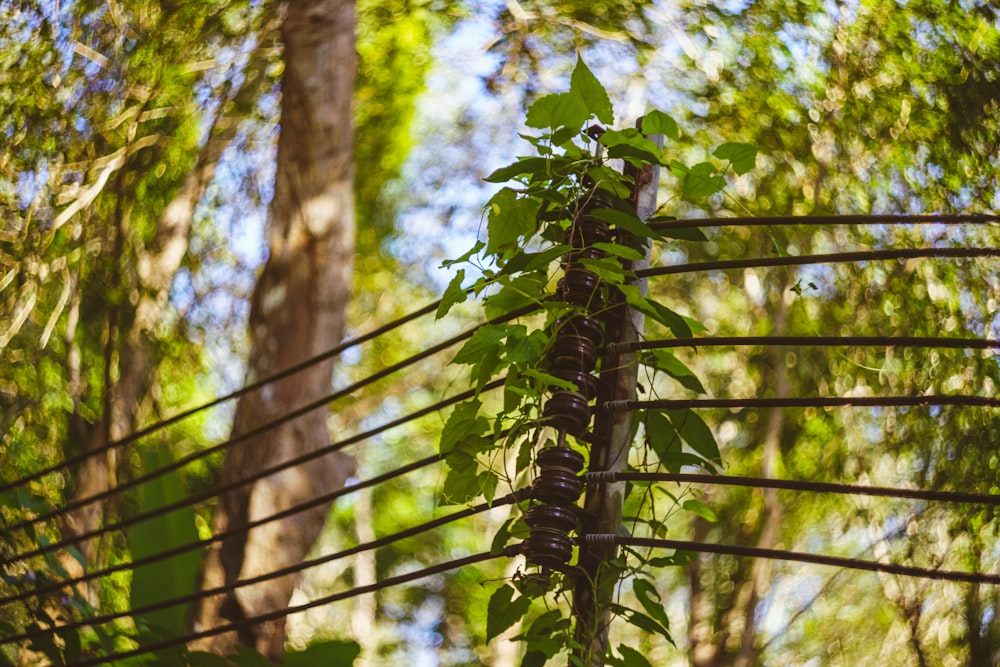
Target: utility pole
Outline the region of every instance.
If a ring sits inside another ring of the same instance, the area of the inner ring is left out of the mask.
[[[618,546],[601,544],[581,545],[573,596],[574,616],[576,620],[575,638],[580,647],[574,653],[586,667],[604,667],[608,642],[608,629],[611,617],[609,608],[620,573],[609,564],[617,556]],[[613,401],[635,400],[638,374],[638,355],[634,352],[604,353],[602,360],[589,472],[618,472],[625,466],[635,430],[633,411],[620,409],[613,411],[602,407]],[[622,518],[625,482],[592,483],[587,488],[581,534],[618,534]],[[621,300],[607,309],[604,343],[626,343],[639,340],[644,322],[643,314]],[[645,220],[656,212],[659,180],[659,166],[649,165],[640,170],[626,165],[626,173],[635,179],[632,201],[639,219]],[[651,248],[647,244],[644,259],[635,261],[623,260],[624,268],[635,271],[648,268]],[[645,296],[647,288],[646,278],[633,281]],[[650,137],[662,150],[663,135]],[[625,230],[617,230],[618,235],[626,234]]]

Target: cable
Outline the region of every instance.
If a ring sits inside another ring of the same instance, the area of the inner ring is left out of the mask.
[[[826,493],[847,494],[946,502],[968,503],[1000,506],[1000,495],[882,487],[878,487],[768,478],[682,473],[648,473],[601,471],[582,475],[586,481],[592,483],[604,483],[642,481],[656,481],[765,488]]]
[[[845,407],[849,406],[890,407],[939,405],[1000,407],[1000,398],[965,395],[925,395],[921,396],[847,397],[777,398],[719,399],[648,400],[644,401],[632,400],[611,401],[603,403],[600,407],[605,410],[666,409],[703,408],[726,408],[733,409],[756,408],[805,407]]]
[[[219,541],[229,536],[237,534],[335,499],[343,495],[393,478],[442,459],[442,455],[438,454],[389,472],[371,480],[341,489],[270,516],[214,536],[209,539],[179,546],[132,562],[111,566],[82,575],[76,578],[55,583],[7,598],[0,598],[0,606],[59,588],[66,585],[88,581],[97,577],[165,559]],[[331,445],[328,450],[365,439],[445,406],[459,402],[476,394],[475,389],[467,391],[351,438],[347,441]],[[162,507],[86,534],[88,538],[168,512],[192,503],[186,500]],[[84,537],[79,537],[43,546],[5,561],[2,565],[6,566],[34,556],[41,555],[70,545]],[[504,379],[498,379],[484,386],[480,391],[488,391],[503,386]],[[219,495],[214,490],[209,496]],[[240,484],[229,485],[234,488]]]
[[[280,463],[239,480],[139,514],[107,524],[101,527],[61,541],[51,543],[13,557],[0,563],[0,567],[15,563],[28,558],[51,552],[94,537],[144,521],[222,494],[272,474],[367,439],[418,418],[472,397],[476,394],[476,390],[467,390],[370,430],[332,444],[320,449]],[[505,380],[499,379],[484,386],[481,391],[489,391],[502,385]]]
[[[250,578],[234,581],[228,584],[144,606],[76,621],[50,628],[28,632],[0,639],[0,645],[41,638],[55,633],[103,624],[126,617],[137,617],[167,608],[196,601],[265,581],[295,573],[366,551],[372,550],[484,512],[494,508],[512,504],[528,497],[530,489],[524,489],[487,503],[482,503],[360,545]]]
[[[801,225],[890,224],[988,224],[1000,221],[1000,216],[993,214],[919,214],[913,215],[899,214],[870,215],[790,216],[735,217],[731,218],[692,218],[650,223],[651,228],[658,231],[674,229],[682,229],[716,227],[782,226]]]
[[[417,580],[431,575],[498,558],[502,556],[511,557],[519,553],[518,544],[506,549],[500,554],[485,552],[450,561],[409,573],[388,578],[374,584],[358,587],[309,602],[268,613],[246,618],[236,622],[166,640],[128,651],[90,658],[67,665],[67,667],[87,667],[179,646],[199,639],[214,636],[245,627],[269,621],[339,601]]]
[[[115,487],[82,499],[68,503],[61,507],[6,527],[8,531],[18,530],[65,514],[95,502],[101,501],[183,467],[190,463],[247,440],[324,406],[333,401],[349,395],[362,388],[458,343],[472,336],[482,325],[477,326],[381,370],[347,387],[332,393],[211,447],[192,453],[160,468],[122,483]],[[537,307],[532,305],[514,311],[504,316],[490,320],[486,324],[500,323],[534,311]]]
[[[883,250],[792,256],[769,257],[693,263],[649,268],[634,272],[638,278],[698,272],[702,271],[803,265],[812,264],[856,262],[861,261],[919,258],[972,258],[1000,256],[1000,248],[922,248]]]
[[[583,536],[579,541],[584,544],[613,544],[621,546],[634,546],[660,548],[777,560],[794,561],[845,568],[887,573],[920,578],[979,584],[1000,585],[1000,575],[943,570],[937,570],[856,559],[782,550],[677,540],[633,537],[625,537],[614,534],[593,534]]]
[[[0,493],[4,493],[41,478],[48,474],[76,465],[93,456],[98,455],[116,447],[131,443],[145,436],[174,424],[207,409],[211,408],[289,376],[335,356],[350,348],[371,340],[415,319],[435,311],[441,301],[437,301],[356,338],[345,341],[337,346],[283,370],[251,383],[237,390],[198,406],[186,410],[136,431],[120,439],[110,441],[88,452],[84,452],[32,473],[13,482],[0,485]]]
[[[838,346],[871,346],[918,347],[960,349],[1000,349],[1000,340],[993,340],[947,337],[858,336],[854,337],[821,336],[721,336],[715,337],[648,340],[631,342],[610,343],[605,346],[607,352],[613,354],[642,350],[685,347],[746,346],[790,346],[815,347]]]

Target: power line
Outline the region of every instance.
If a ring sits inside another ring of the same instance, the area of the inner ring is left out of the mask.
[[[876,346],[919,348],[978,349],[1000,349],[1000,340],[947,337],[847,336],[720,336],[718,337],[663,339],[606,344],[605,348],[608,353],[615,354],[640,350],[686,347],[751,346],[851,347]]]
[[[600,405],[601,409],[614,411],[619,410],[653,409],[716,408],[741,409],[750,408],[815,407],[897,407],[939,405],[985,407],[1000,407],[1000,398],[986,397],[970,395],[924,395],[918,396],[849,397],[775,398],[716,399],[668,399],[640,401],[636,400],[610,401]]]
[[[67,665],[67,667],[88,667],[139,655],[151,653],[181,645],[200,639],[217,635],[273,620],[335,602],[410,582],[443,572],[495,559],[502,556],[509,557],[519,554],[519,544],[506,549],[500,554],[485,552],[460,558],[412,572],[388,578],[374,584],[358,587],[309,602],[268,613],[254,616],[206,630],[192,633],[147,645],[133,650],[90,658]]]
[[[483,324],[473,328],[411,356],[346,387],[235,436],[221,443],[192,453],[158,469],[124,482],[115,487],[69,503],[59,508],[22,521],[7,527],[10,532],[51,519],[93,503],[107,499],[148,481],[179,469],[190,463],[252,438],[322,407],[333,401],[352,394],[359,389],[378,381],[398,371],[446,349],[472,336]],[[513,311],[506,315],[489,320],[486,324],[500,323],[534,311],[538,308],[533,305]]]
[[[226,585],[204,590],[152,604],[63,624],[55,627],[28,632],[0,639],[0,645],[41,638],[55,633],[103,624],[126,617],[137,617],[167,608],[189,603],[283,576],[296,573],[366,551],[372,550],[484,512],[494,508],[512,504],[528,497],[529,489],[524,489],[487,503],[483,503],[447,515],[347,549],[246,579],[234,581]]]
[[[273,514],[217,534],[207,539],[176,546],[161,552],[127,563],[122,563],[89,572],[73,578],[40,586],[33,589],[0,599],[1,606],[61,589],[68,585],[82,583],[119,571],[127,570],[174,557],[182,553],[198,549],[223,540],[228,537],[246,532],[262,525],[291,516],[307,509],[331,502],[341,497],[365,488],[371,487],[420,468],[425,467],[441,459],[441,455],[433,455],[381,475],[312,499]]]
[[[742,268],[755,268],[883,260],[923,258],[979,258],[1000,256],[1000,248],[919,248],[864,251],[793,256],[785,256],[703,262],[657,267],[635,271],[637,277],[648,277],[716,270],[726,270]]]
[[[584,479],[590,483],[599,483],[655,481],[764,488],[825,493],[845,494],[933,501],[980,504],[995,506],[1000,506],[1000,495],[883,487],[878,487],[820,482],[766,478],[702,474],[668,473],[609,472],[600,471],[584,474]]]
[[[938,570],[857,559],[783,550],[678,540],[619,536],[615,534],[593,534],[582,536],[579,540],[583,545],[610,544],[621,546],[631,546],[661,548],[706,553],[809,563],[844,568],[886,573],[912,577],[968,583],[1000,585],[1000,575],[994,574],[974,573],[946,570]]]
[[[219,495],[267,476],[367,439],[413,420],[475,396],[477,390],[468,390],[347,439],[337,442],[315,451],[287,460],[229,484],[194,495],[115,522],[111,522],[101,527],[67,539],[45,545],[3,561],[4,566],[66,547],[85,539],[90,539],[114,530],[124,528]],[[505,380],[499,379],[484,386],[481,391],[489,391],[502,385]],[[66,509],[62,508],[50,514],[57,516],[66,513]]]
[[[89,458],[108,451],[116,447],[131,443],[145,436],[167,427],[203,411],[261,388],[270,383],[280,380],[340,354],[347,349],[369,341],[417,318],[435,311],[441,301],[437,301],[356,338],[345,341],[337,346],[274,374],[262,378],[228,394],[215,398],[208,402],[186,410],[138,430],[120,439],[110,441],[88,452],[84,452],[32,473],[12,482],[0,485],[0,493],[6,492],[41,478],[48,474],[79,464]]]
[[[658,231],[681,229],[716,227],[782,226],[853,225],[940,224],[954,225],[973,224],[988,224],[1000,221],[1000,216],[992,214],[919,214],[915,215],[897,214],[877,215],[870,215],[784,216],[737,217],[729,218],[692,218],[650,223],[651,228]]]

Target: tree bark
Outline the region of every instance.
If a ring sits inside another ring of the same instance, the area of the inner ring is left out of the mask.
[[[252,346],[247,381],[271,374],[336,345],[341,340],[350,281],[355,234],[354,225],[351,106],[356,67],[354,43],[354,4],[345,0],[302,0],[288,4],[281,30],[285,62],[275,192],[269,211],[270,254],[255,289],[250,317]],[[228,538],[206,558],[203,587],[213,587],[301,562],[321,530],[329,507],[314,508]],[[215,519],[215,532],[232,530],[341,487],[354,469],[351,458],[339,453],[273,475],[221,496]],[[330,443],[324,412],[318,410],[228,450],[221,479],[227,483]],[[329,392],[333,361],[327,361],[240,399],[232,432],[236,436]],[[291,575],[231,591],[226,596],[206,601],[199,613],[198,626],[205,628],[284,608],[297,582]],[[238,641],[271,657],[279,658],[283,651],[285,622],[281,619],[213,638],[204,646],[225,653]]]

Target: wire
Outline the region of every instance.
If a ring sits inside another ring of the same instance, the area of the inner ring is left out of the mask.
[[[656,481],[765,488],[826,493],[848,494],[933,501],[980,504],[996,506],[1000,506],[1000,495],[962,492],[933,491],[918,489],[879,487],[820,482],[751,477],[679,473],[648,473],[601,471],[582,475],[586,481],[592,483],[604,483],[642,481]]]
[[[0,598],[0,606],[73,583],[80,583],[105,575],[166,559],[221,540],[232,535],[236,535],[265,524],[332,501],[347,493],[393,478],[415,469],[414,463],[368,481],[338,490],[222,533],[215,535],[208,539],[182,545],[127,563],[122,563],[84,574],[79,577],[42,587],[7,598]],[[475,390],[471,389],[439,403],[373,429],[350,439],[352,443],[365,439],[416,418],[475,395]],[[70,545],[83,538],[77,537],[43,546],[4,562],[4,566],[35,556],[47,553]],[[162,514],[191,503],[187,501],[181,501],[146,513],[142,518],[147,519],[154,515]],[[127,525],[138,523],[138,519],[133,517],[109,527],[105,527],[87,534],[87,538]],[[501,386],[505,380],[500,379],[485,385],[481,391],[487,391]],[[416,462],[425,464],[440,459],[439,455]],[[346,445],[346,441],[338,444],[337,448]]]
[[[416,571],[388,578],[374,584],[358,587],[302,604],[267,613],[254,616],[206,630],[192,633],[147,645],[133,650],[90,658],[67,665],[67,667],[88,667],[178,646],[200,639],[217,635],[273,620],[335,602],[410,582],[443,572],[495,559],[503,556],[510,557],[519,554],[519,544],[506,549],[500,554],[485,552],[450,561]]]
[[[186,410],[138,430],[120,439],[110,441],[92,450],[81,453],[25,476],[13,482],[0,485],[0,493],[4,493],[41,478],[48,474],[76,465],[91,457],[108,451],[116,447],[131,443],[145,436],[174,424],[207,409],[211,408],[260,388],[268,384],[287,377],[335,356],[350,348],[366,342],[384,334],[406,323],[436,310],[441,301],[437,301],[356,338],[345,341],[337,346],[274,374],[262,378],[228,394],[216,398],[208,402]]]
[[[755,408],[808,407],[845,407],[849,406],[886,407],[941,405],[989,407],[1000,407],[1000,398],[965,395],[923,395],[919,396],[850,397],[774,398],[720,399],[689,399],[675,400],[669,399],[640,401],[636,400],[625,400],[604,402],[600,407],[605,410],[666,409],[705,408],[727,408],[732,409]]]
[[[863,251],[838,253],[792,256],[768,257],[734,260],[725,260],[656,267],[635,271],[638,278],[697,272],[701,271],[788,266],[827,263],[838,263],[879,260],[925,258],[972,258],[1000,256],[1000,248],[921,248]]]
[[[61,507],[21,521],[5,528],[9,531],[18,530],[65,514],[90,504],[107,499],[149,481],[179,469],[194,461],[201,459],[245,441],[322,407],[333,401],[349,395],[400,370],[446,349],[472,336],[482,325],[477,326],[381,370],[355,383],[233,437],[216,445],[192,453],[158,469],[124,482],[114,487],[90,496],[68,503]],[[532,305],[514,311],[504,316],[490,320],[486,324],[500,323],[534,311],[537,307]]]
[[[775,216],[716,218],[693,218],[649,223],[650,228],[659,231],[674,229],[682,229],[716,227],[729,227],[812,225],[877,224],[988,224],[1000,221],[1000,216],[992,214],[928,214],[906,215],[893,214],[883,215],[870,215],[817,216]]]
[[[0,639],[0,645],[41,638],[56,633],[99,625],[127,617],[137,617],[167,608],[193,602],[254,584],[295,573],[393,543],[495,508],[515,503],[528,497],[530,489],[524,489],[487,503],[482,503],[380,538],[331,554],[246,579],[237,580],[225,585],[120,612],[111,613],[71,622],[54,627],[24,633]]]
[[[31,551],[20,554],[2,562],[0,566],[4,566],[66,547],[85,539],[89,539],[117,529],[121,529],[222,494],[272,474],[367,439],[391,429],[474,396],[477,392],[473,389],[465,391],[370,430],[278,464],[221,487],[203,492],[103,526],[76,536],[42,546]],[[499,379],[484,386],[481,391],[489,391],[502,385],[505,380]]]
[[[613,544],[621,546],[634,546],[660,548],[707,553],[800,562],[885,573],[921,578],[979,584],[1000,585],[1000,575],[994,574],[974,573],[946,570],[939,570],[856,559],[783,550],[678,540],[632,537],[625,537],[614,534],[593,534],[584,536],[578,540],[584,544]]]
[[[1000,349],[1000,340],[993,340],[947,337],[858,336],[854,337],[820,336],[723,336],[718,337],[665,339],[610,343],[605,346],[607,352],[613,354],[642,350],[684,347],[747,346],[813,346],[817,347],[836,346],[871,346],[918,347],[960,349]]]

